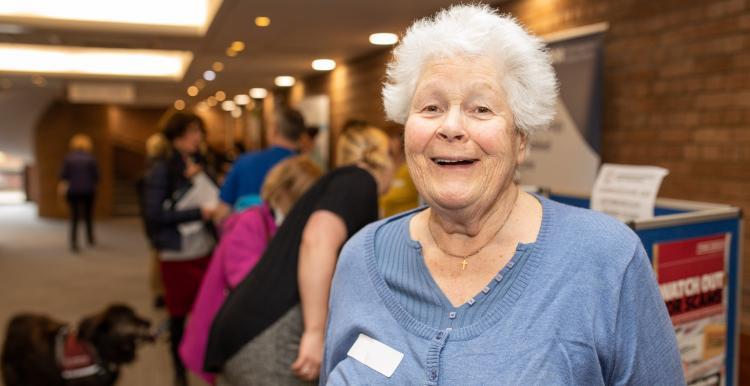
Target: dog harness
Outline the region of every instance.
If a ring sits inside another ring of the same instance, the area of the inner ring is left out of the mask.
[[[98,360],[94,348],[87,342],[79,340],[76,334],[70,332],[67,328],[64,327],[57,333],[55,349],[57,361],[60,368],[62,377],[67,380],[85,378],[99,373],[104,371]]]

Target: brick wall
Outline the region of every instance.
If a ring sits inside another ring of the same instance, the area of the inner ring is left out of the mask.
[[[750,0],[678,1],[674,0],[518,0],[499,3],[499,9],[515,16],[536,34],[543,35],[600,22],[610,23],[605,39],[603,126],[603,161],[613,163],[657,165],[670,169],[670,175],[665,179],[659,196],[731,204],[750,212]],[[340,66],[332,73],[306,79],[304,89],[306,94],[327,93],[331,96],[332,125],[334,135],[346,117],[358,117],[382,125],[383,115],[379,92],[389,52],[380,52]],[[742,319],[745,332],[750,332],[750,248],[746,247],[744,257]],[[746,246],[750,240],[746,231],[743,237]]]

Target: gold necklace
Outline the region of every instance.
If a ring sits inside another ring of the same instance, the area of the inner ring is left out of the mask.
[[[431,225],[430,219],[428,217],[428,230],[433,241],[435,245],[440,251],[449,256],[458,258],[462,259],[461,264],[462,272],[468,264],[468,259],[482,251],[489,243],[495,239],[495,238],[508,222],[510,216],[515,208],[515,204],[519,194],[517,189],[516,194],[512,205],[501,225],[488,240],[480,247],[469,254],[465,255],[459,255],[453,254],[448,252],[439,245],[434,235]]]

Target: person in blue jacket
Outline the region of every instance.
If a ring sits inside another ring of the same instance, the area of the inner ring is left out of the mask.
[[[555,113],[557,84],[550,57],[540,40],[530,35],[512,18],[500,15],[485,5],[460,5],[413,24],[395,50],[383,91],[385,110],[389,119],[405,124],[405,155],[412,178],[427,206],[371,224],[350,239],[341,252],[332,285],[321,384],[524,385],[681,385],[684,379],[674,331],[656,283],[650,262],[638,237],[624,224],[603,214],[567,206],[520,190],[515,177],[529,145],[529,136],[549,125]]]

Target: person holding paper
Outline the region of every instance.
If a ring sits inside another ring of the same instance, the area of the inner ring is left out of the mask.
[[[514,178],[527,150],[530,135],[549,126],[555,110],[557,85],[549,54],[539,39],[530,35],[515,20],[481,5],[460,5],[414,23],[395,50],[382,93],[388,119],[405,124],[405,154],[410,173],[426,206],[369,225],[347,242],[340,255],[332,286],[321,384],[534,385],[676,385],[685,383],[673,329],[643,246],[636,235],[623,224],[603,214],[567,206],[521,191]]]
[[[149,239],[158,253],[160,260],[160,272],[164,286],[166,307],[170,317],[169,323],[171,351],[174,368],[174,385],[187,385],[186,373],[178,352],[186,317],[192,306],[215,243],[214,235],[206,226],[213,215],[218,201],[218,188],[205,173],[200,159],[197,155],[204,135],[204,125],[201,118],[191,113],[176,112],[165,119],[161,132],[168,142],[169,148],[164,157],[154,161],[144,179],[144,211]]]

